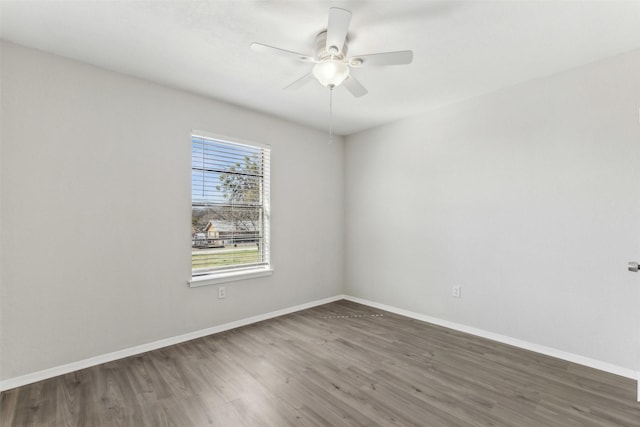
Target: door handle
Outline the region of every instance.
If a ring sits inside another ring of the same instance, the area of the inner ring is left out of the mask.
[[[628,270],[632,272],[638,272],[640,266],[638,262],[628,262]]]

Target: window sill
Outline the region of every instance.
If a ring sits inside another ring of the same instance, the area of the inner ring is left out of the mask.
[[[268,267],[266,268],[257,268],[238,271],[215,273],[208,275],[193,277],[188,282],[190,288],[217,284],[260,277],[268,276],[272,275],[274,270]]]

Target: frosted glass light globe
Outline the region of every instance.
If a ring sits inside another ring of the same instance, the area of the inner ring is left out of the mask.
[[[348,65],[341,61],[332,59],[328,59],[316,64],[313,68],[313,74],[324,87],[331,86],[338,87],[349,75],[349,69]]]

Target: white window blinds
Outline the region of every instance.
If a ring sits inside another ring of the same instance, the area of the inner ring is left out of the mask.
[[[270,148],[224,141],[193,134],[192,139],[192,273],[194,277],[232,270],[242,269],[269,265],[269,178]]]

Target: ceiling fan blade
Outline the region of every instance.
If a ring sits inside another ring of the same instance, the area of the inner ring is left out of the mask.
[[[351,66],[356,67],[376,66],[399,65],[411,64],[413,57],[413,53],[410,49],[405,51],[400,51],[381,53],[357,56],[350,59]]]
[[[257,52],[264,53],[269,53],[284,57],[296,59],[305,62],[312,62],[314,58],[312,58],[307,55],[283,49],[259,43],[251,43],[251,49]]]
[[[327,30],[326,45],[327,51],[331,53],[331,47],[337,49],[336,54],[342,52],[343,46],[346,39],[351,18],[351,12],[344,9],[334,7],[329,9],[329,17]]]
[[[342,84],[354,97],[360,97],[366,95],[368,92],[366,88],[358,81],[357,81],[353,75],[349,75]]]
[[[296,90],[304,86],[310,82],[314,80],[313,73],[309,73],[298,79],[292,83],[283,88],[283,90]]]

